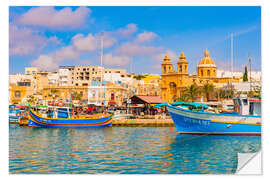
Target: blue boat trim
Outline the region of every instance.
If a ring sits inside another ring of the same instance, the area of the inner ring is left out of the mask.
[[[248,115],[232,114],[215,113],[206,112],[196,111],[194,111],[185,109],[181,109],[181,111],[191,112],[201,114],[217,115],[220,116],[233,116],[248,117],[254,117],[261,118],[261,116]],[[179,110],[180,108],[175,107],[169,104],[167,106],[172,108],[175,109]]]
[[[88,119],[84,118],[80,119],[58,119],[44,118],[37,115],[31,110],[29,112],[29,126],[32,127],[95,127],[108,126],[112,125],[112,115],[107,116],[100,118],[93,119],[93,118]]]
[[[229,122],[225,122],[227,121],[222,122],[222,117],[220,116],[218,122],[215,122],[215,120],[212,120],[213,117],[207,115],[217,116],[215,115],[223,115],[224,114],[210,113],[203,113],[200,112],[182,109],[180,108],[174,107],[170,105],[168,108],[170,114],[173,120],[176,127],[178,133],[183,134],[201,134],[199,135],[207,134],[212,135],[210,134],[220,135],[218,134],[227,135],[261,135],[261,125],[253,123],[246,123],[235,121]],[[259,116],[237,116],[231,115],[232,118],[242,117],[246,117],[253,118],[260,120]],[[229,113],[226,117],[228,120]],[[201,118],[202,114],[205,115]]]

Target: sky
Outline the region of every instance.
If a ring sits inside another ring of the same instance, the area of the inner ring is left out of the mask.
[[[167,51],[172,62],[175,66],[183,50],[189,63],[189,73],[195,73],[197,65],[203,57],[203,53],[206,48],[210,51],[210,56],[216,64],[218,69],[231,70],[231,33],[233,33],[234,70],[244,72],[244,66],[248,64],[248,56],[252,57],[252,70],[261,72],[261,8],[254,6],[210,6],[197,7],[193,6],[170,6],[166,7],[158,6],[136,7],[94,7],[62,7],[58,6],[34,7],[10,6],[9,11],[9,74],[24,73],[24,68],[32,66],[37,67],[42,71],[56,71],[60,65],[100,65],[101,47],[101,32],[104,32],[103,39],[103,67],[108,68],[122,68],[137,74],[150,73],[161,74],[161,64]]]

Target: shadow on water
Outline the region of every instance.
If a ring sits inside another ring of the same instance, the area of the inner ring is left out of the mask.
[[[166,127],[115,127],[93,128],[31,128],[21,127],[14,125],[10,125],[9,138],[9,169],[11,174],[115,174],[192,174],[205,173],[226,174],[234,173],[237,165],[237,152],[257,152],[260,148],[260,137],[226,136],[205,136],[177,135],[174,129]]]

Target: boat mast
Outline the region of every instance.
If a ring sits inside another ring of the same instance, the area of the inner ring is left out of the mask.
[[[233,76],[233,33],[231,33],[231,66],[232,78]]]
[[[250,89],[251,93],[252,91],[251,82],[252,84],[251,75],[251,65],[252,59],[249,53],[249,59],[250,71],[250,75],[249,79],[250,85]]]
[[[234,54],[233,49],[233,33],[231,33],[231,72],[232,76],[231,85],[231,90],[233,90],[233,76],[234,78],[233,73],[233,55],[234,57],[233,52]]]
[[[101,51],[100,62],[102,68],[103,65],[103,39],[104,33],[102,30],[101,35]]]

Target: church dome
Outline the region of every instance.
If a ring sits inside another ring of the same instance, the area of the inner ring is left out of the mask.
[[[200,62],[198,66],[199,67],[216,67],[215,63],[214,62],[210,57],[209,55],[210,55],[209,51],[206,49],[204,53],[204,57]]]

